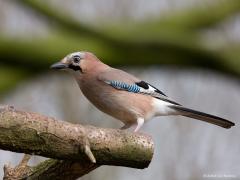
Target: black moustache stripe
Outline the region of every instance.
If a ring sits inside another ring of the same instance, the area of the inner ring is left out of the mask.
[[[75,71],[82,71],[80,67],[81,66],[76,66],[71,64],[70,63],[69,68],[74,70]]]

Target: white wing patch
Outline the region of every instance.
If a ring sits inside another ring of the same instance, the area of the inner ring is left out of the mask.
[[[136,83],[140,88],[141,86],[141,92],[144,93],[148,94],[157,95],[165,96],[167,97],[165,94],[158,89],[151,85],[143,81],[138,82]]]
[[[162,96],[166,96],[164,95],[159,93],[157,93],[155,88],[149,85],[149,89],[145,89],[141,87],[140,88],[140,93],[147,94],[154,96],[158,96],[160,94]]]

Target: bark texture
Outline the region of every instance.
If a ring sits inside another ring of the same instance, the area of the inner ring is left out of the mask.
[[[67,122],[61,121],[35,113],[19,111],[10,106],[0,106],[0,149],[23,153],[40,155],[45,157],[54,158],[45,161],[34,167],[28,167],[24,162],[26,162],[26,157],[16,168],[10,168],[10,166],[5,166],[5,179],[13,177],[12,175],[20,174],[21,177],[27,179],[33,179],[37,177],[41,179],[74,179],[81,176],[102,165],[109,165],[122,166],[142,169],[148,167],[153,155],[153,144],[152,139],[148,136],[143,134],[139,134],[113,129],[106,129],[89,126],[83,126],[79,124],[72,124]],[[24,169],[19,170],[19,167],[24,167]]]

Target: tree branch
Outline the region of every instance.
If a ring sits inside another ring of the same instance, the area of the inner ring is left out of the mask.
[[[71,176],[75,178],[85,174],[101,165],[110,165],[123,166],[142,169],[148,167],[153,155],[153,144],[152,139],[148,136],[119,130],[98,128],[90,126],[83,126],[79,124],[73,124],[66,122],[58,121],[53,118],[47,117],[36,113],[32,113],[15,110],[13,107],[5,106],[0,106],[0,149],[31,154],[35,154],[60,160],[48,160],[29,170],[26,171],[28,177],[48,177],[48,176],[61,178]],[[5,171],[9,172],[9,167],[5,167]]]
[[[26,164],[21,163],[25,160],[25,155],[22,161],[22,162],[14,168],[11,168],[10,165],[5,165],[4,168],[4,180],[20,179],[35,180],[35,179],[42,180],[49,180],[53,179],[62,180],[67,180],[65,179],[72,180],[77,179],[77,178],[82,176],[99,167],[101,165],[91,163],[90,161],[85,161],[84,163],[76,162],[77,161],[59,160],[51,159],[44,161],[36,166],[34,167],[30,167]]]

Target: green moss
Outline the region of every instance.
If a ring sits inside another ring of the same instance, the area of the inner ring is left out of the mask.
[[[3,92],[15,87],[19,83],[27,77],[28,73],[21,69],[17,68],[13,68],[8,66],[2,65],[0,63],[0,98]]]

